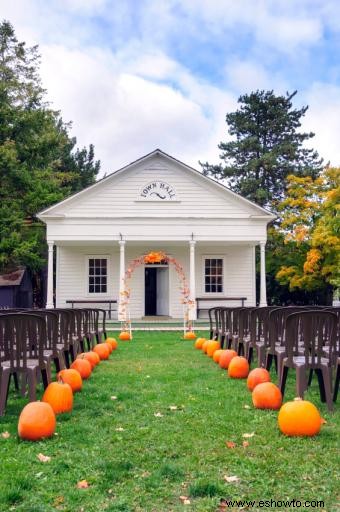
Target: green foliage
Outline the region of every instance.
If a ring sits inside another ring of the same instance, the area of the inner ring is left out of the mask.
[[[283,96],[277,96],[271,91],[258,91],[241,96],[238,101],[242,105],[236,112],[228,113],[225,118],[229,128],[228,132],[232,139],[226,142],[221,142],[218,146],[222,151],[220,157],[224,162],[218,165],[202,164],[203,173],[214,177],[219,180],[226,179],[231,189],[262,206],[267,206],[275,209],[279,201],[283,198],[285,190],[285,179],[290,174],[316,177],[321,168],[321,161],[316,151],[303,147],[304,142],[313,137],[314,133],[302,133],[298,131],[301,125],[301,119],[305,114],[308,107],[293,109],[292,100],[297,92]]]
[[[45,92],[41,85],[38,71],[40,58],[37,47],[27,48],[24,42],[17,42],[13,28],[9,22],[3,21],[0,25],[0,178],[1,182],[0,199],[0,271],[6,270],[19,265],[27,265],[32,271],[43,267],[45,260],[44,227],[34,217],[37,212],[59,201],[71,193],[76,192],[93,183],[100,167],[100,163],[94,159],[94,149],[91,144],[89,149],[75,150],[76,140],[68,135],[70,125],[63,122],[58,112],[51,109],[43,100]]]

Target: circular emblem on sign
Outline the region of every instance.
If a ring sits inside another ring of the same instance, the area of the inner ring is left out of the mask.
[[[140,197],[145,200],[160,201],[171,201],[176,200],[176,193],[173,187],[167,183],[159,180],[155,180],[145,185],[142,189],[140,193]]]

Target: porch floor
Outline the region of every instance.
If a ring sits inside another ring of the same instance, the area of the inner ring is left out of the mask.
[[[164,317],[152,317],[152,319],[147,318],[143,318],[133,319],[131,321],[132,326],[132,330],[147,331],[178,331],[183,330],[183,319],[169,318],[165,319]],[[196,330],[205,331],[209,330],[209,321],[206,319],[199,319],[194,321],[194,326]],[[114,331],[121,331],[121,322],[117,320],[112,320],[108,319],[106,322],[107,330]]]

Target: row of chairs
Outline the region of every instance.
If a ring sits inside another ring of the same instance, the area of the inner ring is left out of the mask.
[[[268,307],[214,307],[209,310],[210,332],[210,338],[218,340],[223,348],[233,348],[240,355],[246,356],[250,365],[256,352],[258,366],[264,367],[270,371],[273,361],[277,373],[279,386],[283,395],[289,369],[296,369],[296,388],[297,396],[303,397],[312,381],[313,374],[317,374],[321,400],[327,404],[329,410],[333,410],[333,404],[337,399],[340,378],[339,329],[340,307],[284,307],[270,306]]]
[[[11,380],[12,377],[16,388],[20,390],[23,396],[28,392],[29,401],[36,401],[37,387],[40,378],[45,389],[51,381],[52,365],[54,365],[56,372],[69,367],[80,352],[91,349],[94,345],[107,337],[106,330],[106,311],[101,309],[31,309],[0,310],[0,416],[4,414]]]

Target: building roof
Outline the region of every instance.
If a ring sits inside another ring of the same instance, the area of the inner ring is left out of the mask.
[[[27,267],[20,267],[13,271],[8,273],[0,274],[0,287],[11,286],[18,286],[20,285]]]

